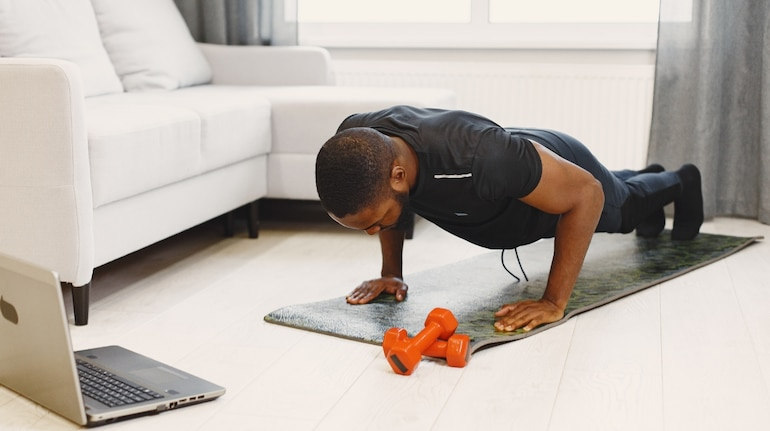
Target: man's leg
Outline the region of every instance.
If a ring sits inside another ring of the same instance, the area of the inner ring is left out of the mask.
[[[702,200],[699,174],[695,165],[686,165],[675,172],[656,172],[663,169],[660,165],[651,165],[641,171],[623,171],[611,172],[598,161],[584,145],[569,135],[551,130],[520,129],[506,128],[511,132],[531,137],[560,156],[587,170],[602,183],[606,203],[596,232],[617,232],[628,233],[640,226],[644,235],[653,237],[659,235],[665,225],[665,215],[662,207],[675,201],[675,215],[672,239],[690,239],[696,237],[703,220]],[[639,174],[624,180],[620,178],[635,174]]]
[[[664,224],[655,221],[665,205],[674,202],[675,206],[674,226],[672,232],[672,239],[693,239],[698,233],[703,221],[703,206],[699,171],[694,165],[684,165],[678,171],[643,174],[629,178],[625,182],[631,194],[621,209],[623,220],[621,226],[621,232],[627,233],[643,225],[643,232],[638,232],[640,236],[655,237],[663,230]]]
[[[654,163],[641,170],[633,170],[629,169],[616,171],[611,171],[613,175],[620,179],[624,181],[629,179],[635,176],[647,173],[657,173],[665,171],[665,169],[662,165]]]
[[[660,209],[652,212],[648,217],[644,219],[635,227],[637,236],[646,237],[656,237],[662,232],[665,227],[666,215],[662,206]],[[658,173],[662,172],[666,169],[661,164],[652,164],[641,170],[637,171],[632,170],[612,171],[614,175],[625,182],[625,181],[642,174],[651,173]]]

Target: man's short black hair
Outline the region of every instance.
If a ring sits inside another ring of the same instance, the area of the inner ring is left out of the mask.
[[[339,218],[357,213],[377,202],[388,189],[391,167],[395,159],[396,153],[392,140],[374,129],[361,127],[348,129],[338,133],[326,142],[319,151],[316,161],[316,183],[318,195],[326,211]]]

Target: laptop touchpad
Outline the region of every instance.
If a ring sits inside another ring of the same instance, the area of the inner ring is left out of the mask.
[[[164,367],[157,367],[147,368],[133,371],[130,373],[144,380],[152,382],[157,384],[161,384],[181,380],[185,380],[187,377]]]

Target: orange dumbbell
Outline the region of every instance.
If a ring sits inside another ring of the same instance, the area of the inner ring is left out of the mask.
[[[429,346],[426,350],[422,352],[423,356],[446,359],[447,365],[453,367],[464,367],[467,363],[469,358],[470,336],[463,334],[452,334],[447,341],[439,339]],[[399,340],[403,340],[408,339],[407,330],[400,328],[392,328],[385,332],[382,346],[386,357],[393,343]]]
[[[422,353],[426,356],[445,359],[448,365],[452,367],[464,367],[467,363],[469,358],[470,336],[463,334],[454,334],[447,340],[438,340]]]
[[[409,339],[405,330],[392,329],[386,332],[383,342],[383,347],[386,357],[394,372],[405,375],[410,375],[418,366],[423,354],[438,340],[448,340],[453,334],[459,324],[451,311],[440,308],[436,308],[430,312],[425,322],[425,328],[416,334],[414,338]]]

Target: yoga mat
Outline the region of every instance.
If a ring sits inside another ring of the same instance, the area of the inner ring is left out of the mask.
[[[543,240],[519,248],[518,252],[529,281],[524,281],[513,251],[507,251],[504,256],[507,267],[522,279],[519,283],[502,267],[500,250],[433,269],[406,275],[409,292],[406,300],[399,303],[386,293],[365,306],[346,304],[344,296],[324,301],[283,307],[264,316],[267,322],[373,344],[381,344],[384,332],[391,327],[405,328],[411,337],[423,328],[426,316],[435,307],[449,308],[460,322],[456,333],[468,334],[471,339],[471,354],[481,348],[532,336],[564,322],[574,316],[701,267],[741,250],[761,237],[748,238],[701,233],[692,241],[672,241],[668,230],[655,239],[639,238],[632,234],[595,234],[578,280],[562,319],[526,332],[503,333],[494,330],[494,314],[502,305],[525,299],[540,299],[545,288],[553,250],[553,239]],[[342,292],[347,293],[356,286],[339,286]]]

